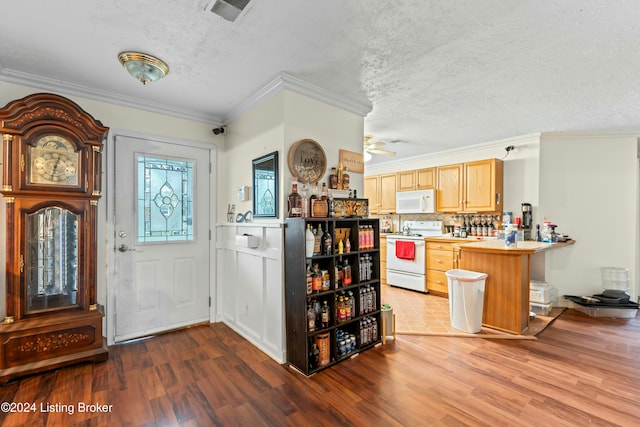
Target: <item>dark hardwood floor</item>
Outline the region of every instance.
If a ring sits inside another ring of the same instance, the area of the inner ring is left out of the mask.
[[[110,348],[110,359],[104,363],[80,365],[16,380],[0,387],[0,402],[36,405],[35,412],[0,413],[2,426],[372,426],[448,426],[455,425],[492,426],[638,426],[640,413],[640,318],[629,320],[591,318],[572,310],[568,310],[534,341],[494,340],[471,338],[404,336],[308,378],[283,365],[279,365],[223,324],[196,327]],[[90,408],[82,404],[108,405]],[[103,413],[88,410],[108,410]]]

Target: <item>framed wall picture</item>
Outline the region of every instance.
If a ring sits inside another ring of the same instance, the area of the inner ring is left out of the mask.
[[[346,150],[340,149],[339,152],[339,161],[347,168],[349,172],[364,173],[364,157],[362,153],[354,152]]]

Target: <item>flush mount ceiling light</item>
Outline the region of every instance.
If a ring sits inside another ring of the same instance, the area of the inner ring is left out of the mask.
[[[134,77],[140,81],[144,86],[148,82],[152,82],[158,80],[168,74],[169,68],[167,64],[161,60],[148,54],[137,52],[126,51],[120,53],[118,56],[119,60],[126,70]]]

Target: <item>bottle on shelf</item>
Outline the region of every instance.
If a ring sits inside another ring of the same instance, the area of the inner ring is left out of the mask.
[[[338,187],[338,178],[336,166],[331,168],[331,173],[329,177],[329,188],[332,189],[337,189]]]
[[[349,189],[350,181],[350,177],[347,171],[347,169],[348,168],[344,167],[342,177],[342,187],[344,190],[348,190]]]
[[[325,301],[324,299],[323,304],[321,311],[321,328],[325,328],[329,327],[330,323],[330,309],[326,300]]]
[[[327,228],[322,235],[322,254],[325,255],[332,255],[333,249],[333,240],[330,233],[329,234],[328,226]]]
[[[296,180],[292,184],[292,190],[288,197],[288,217],[302,217],[302,199],[297,189],[298,184]]]
[[[313,254],[314,256],[321,255],[322,251],[321,238],[322,240],[322,228],[320,224],[319,224],[317,229],[314,230],[314,245]]]
[[[325,202],[328,198],[328,195],[326,183],[323,183],[322,185],[321,196],[321,200],[325,200]]]
[[[338,247],[337,254],[343,254],[344,252],[344,244],[342,239],[340,239],[338,243]]]
[[[308,187],[305,183],[298,187],[298,192],[301,197],[301,217],[306,218],[311,217],[310,206],[310,201],[308,195]]]
[[[354,295],[352,291],[348,291],[347,296],[348,294],[350,306],[350,310],[352,317],[356,317],[356,310],[355,299]]]
[[[320,292],[322,288],[323,276],[319,268],[319,264],[315,263],[313,266],[312,285],[312,292],[316,293]]]
[[[351,267],[346,259],[345,259],[343,263],[342,272],[343,270],[343,286],[348,286],[352,284],[352,276]]]
[[[316,215],[316,210],[314,209],[314,205],[315,201],[319,199],[318,188],[318,184],[319,183],[315,182],[312,187],[311,196],[310,194],[309,203],[309,207],[310,217],[315,217]]]
[[[341,190],[344,189],[343,186],[343,179],[344,167],[342,163],[340,162],[338,166],[337,185],[337,189]]]
[[[311,224],[307,223],[307,228],[305,232],[305,247],[306,257],[312,257],[314,254],[315,237],[311,229]]]
[[[346,295],[342,298],[344,298],[345,316],[345,320],[346,322],[350,321],[352,317],[351,308],[351,304],[350,299],[348,295]]]
[[[335,264],[335,284],[334,289],[336,289],[343,286],[343,274],[342,267],[341,263],[337,262]]]
[[[307,309],[307,329],[308,333],[312,333],[316,331],[315,330],[316,324],[315,326],[316,315],[315,310],[312,303],[309,303]]]
[[[309,368],[311,369],[315,369],[318,367],[319,355],[319,350],[318,346],[314,343],[313,343],[310,350],[309,359]]]
[[[321,270],[321,272],[323,276],[323,280],[321,290],[322,292],[330,290],[331,284],[330,279],[330,275],[328,270]]]
[[[334,216],[335,218],[335,201],[333,195],[333,193],[331,193],[327,202],[328,204],[329,217],[333,218]]]
[[[313,272],[312,267],[310,261],[307,266],[306,275],[306,291],[307,295],[309,295],[313,293]]]
[[[344,323],[346,320],[346,309],[345,305],[344,298],[341,294],[340,296],[337,296],[337,305],[336,303],[337,311],[337,319],[338,323]]]
[[[349,238],[347,238],[345,237],[344,249],[345,253],[350,253],[351,251],[351,246]]]

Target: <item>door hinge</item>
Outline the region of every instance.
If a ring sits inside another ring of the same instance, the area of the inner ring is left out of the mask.
[[[210,295],[209,300],[209,307],[211,307],[212,300]]]
[[[209,230],[209,240],[213,239],[212,238],[212,230]]]
[[[210,161],[209,166],[209,172],[211,175],[212,171],[212,164]]]

